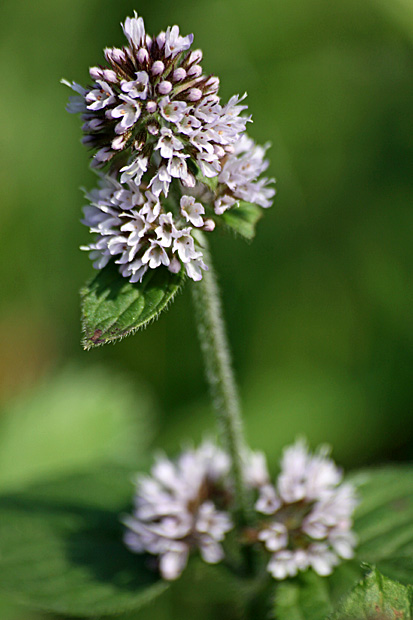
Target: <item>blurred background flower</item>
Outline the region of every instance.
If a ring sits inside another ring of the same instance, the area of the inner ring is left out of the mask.
[[[153,444],[173,453],[187,436],[197,443],[213,422],[193,320],[189,285],[160,320],[141,333],[116,345],[84,353],[80,347],[79,288],[93,274],[89,260],[78,248],[91,240],[80,222],[84,199],[79,187],[93,188],[96,176],[88,169],[88,154],[80,143],[79,119],[66,114],[67,89],[58,82],[63,77],[83,83],[88,81],[87,68],[103,62],[102,47],[124,43],[119,24],[136,9],[144,18],[149,33],[177,23],[183,33],[194,33],[194,47],[204,50],[204,71],[220,76],[222,98],[247,90],[247,103],[254,120],[248,132],[259,143],[271,142],[269,176],[276,176],[278,194],[273,208],[266,213],[253,244],[214,235],[213,247],[246,420],[247,434],[253,448],[265,450],[273,469],[285,444],[304,434],[311,444],[332,443],[334,459],[344,467],[412,458],[413,320],[411,311],[413,160],[413,9],[410,0],[343,0],[339,4],[321,0],[256,0],[253,7],[247,0],[139,1],[88,0],[19,2],[3,0],[0,6],[0,66],[3,79],[0,182],[1,194],[0,407],[1,434],[24,401],[34,416],[56,408],[56,390],[62,390],[62,371],[69,363],[73,376],[97,365],[107,384],[119,385],[113,369],[120,368],[139,420],[141,383],[153,392],[148,420]],[[54,401],[32,408],[41,390],[55,394]],[[96,375],[83,390],[99,394],[102,380]],[[10,620],[24,619],[27,613],[12,610],[1,617]],[[63,380],[77,390],[77,382],[65,371]],[[151,411],[158,410],[154,426]]]

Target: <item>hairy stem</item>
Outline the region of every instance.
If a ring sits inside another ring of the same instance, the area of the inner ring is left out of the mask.
[[[249,495],[244,482],[243,463],[246,450],[238,393],[233,371],[221,305],[220,296],[207,241],[202,235],[203,256],[210,270],[203,272],[203,279],[191,286],[195,308],[195,312],[200,342],[206,368],[206,375],[210,388],[218,420],[219,429],[224,447],[227,451],[231,460],[231,469],[236,498],[236,511],[240,524],[248,524],[250,509]]]

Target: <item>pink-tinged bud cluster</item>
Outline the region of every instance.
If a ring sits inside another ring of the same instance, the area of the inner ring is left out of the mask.
[[[202,251],[193,235],[194,227],[211,232],[225,210],[238,207],[240,201],[252,202],[263,207],[269,207],[275,192],[269,179],[257,177],[268,167],[264,148],[258,146],[245,135],[246,125],[250,118],[242,115],[247,106],[241,104],[244,97],[234,96],[223,106],[218,95],[219,81],[217,77],[204,75],[201,66],[202,54],[200,50],[190,51],[194,35],[181,36],[178,27],[174,26],[154,37],[146,35],[143,19],[135,14],[134,18],[127,18],[122,28],[129,44],[122,48],[105,48],[106,67],[91,67],[90,74],[93,83],[85,88],[75,83],[64,82],[78,93],[69,99],[68,111],[82,114],[84,136],[83,141],[94,152],[92,166],[104,170],[107,177],[103,188],[92,194],[92,206],[86,208],[84,222],[98,237],[87,247],[97,268],[104,266],[113,255],[120,266],[121,273],[133,282],[140,280],[147,269],[165,266],[176,273],[183,265],[191,278],[200,279],[206,267],[202,261]],[[131,235],[132,217],[143,222],[139,236]],[[172,232],[167,244],[162,228],[165,217],[171,222]],[[106,222],[98,231],[92,223],[96,218]],[[113,195],[107,199],[112,187]]]

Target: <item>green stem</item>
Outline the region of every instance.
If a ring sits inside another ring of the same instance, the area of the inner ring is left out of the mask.
[[[231,461],[231,469],[236,499],[236,512],[241,526],[249,522],[250,506],[249,494],[244,481],[244,470],[243,466],[246,449],[238,394],[233,371],[221,306],[219,291],[210,254],[207,240],[202,236],[203,257],[210,270],[203,272],[203,279],[191,286],[195,308],[198,333],[206,367],[206,374],[218,419],[219,428],[224,447],[228,453]]]

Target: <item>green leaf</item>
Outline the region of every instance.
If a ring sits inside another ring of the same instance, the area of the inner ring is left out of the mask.
[[[214,194],[216,190],[218,183],[218,178],[217,176],[210,178],[212,177],[207,177],[203,175],[200,169],[198,168],[195,173],[196,179],[198,182],[202,183],[208,187]]]
[[[402,585],[385,577],[376,570],[372,570],[361,582],[357,584],[349,594],[340,604],[336,612],[331,616],[331,620],[411,620],[412,616],[412,589]]]
[[[62,473],[81,469],[104,460],[115,460],[125,463],[133,463],[138,455],[147,450],[152,436],[151,426],[154,415],[154,406],[148,391],[138,383],[135,390],[121,373],[108,369],[93,367],[84,368],[72,366],[44,382],[34,390],[17,398],[3,407],[0,417],[0,487],[3,491],[33,481],[51,473],[55,476]]]
[[[167,583],[159,579],[158,574],[147,567],[147,557],[130,553],[122,542],[123,527],[119,521],[119,514],[128,510],[132,495],[129,470],[114,466],[100,469],[98,473],[72,477],[30,488],[23,492],[0,497],[0,588],[23,603],[42,610],[79,617],[94,617],[119,614],[137,610],[167,589]]]
[[[84,333],[83,345],[85,349],[115,341],[133,333],[153,320],[166,308],[183,284],[185,277],[184,268],[177,274],[173,274],[167,269],[162,267],[148,270],[140,283],[133,284],[121,276],[115,264],[110,263],[101,271],[81,290],[82,310],[82,321]]]
[[[237,233],[249,240],[253,239],[255,235],[255,227],[257,223],[262,216],[262,209],[259,207],[253,204],[245,202],[240,202],[239,206],[231,208],[222,215],[223,220],[227,226],[234,230]]]
[[[391,467],[361,473],[353,480],[359,484],[360,504],[356,512],[355,528],[359,541],[356,551],[358,560],[374,565],[386,576],[406,584],[413,583],[413,469],[410,465],[402,467]]]
[[[332,605],[327,580],[317,575],[313,571],[309,571],[292,580],[282,582],[277,586],[275,598],[275,617],[279,620],[324,620],[332,610]]]

